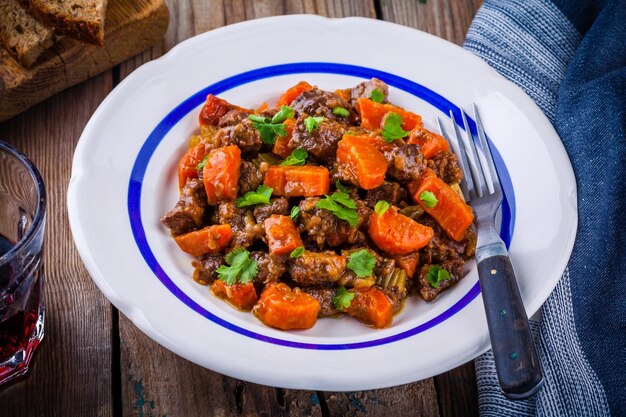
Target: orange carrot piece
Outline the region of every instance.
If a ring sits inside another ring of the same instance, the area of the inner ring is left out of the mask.
[[[341,97],[344,101],[349,102],[350,102],[351,98],[351,89],[339,89],[335,91],[336,94]]]
[[[178,164],[178,180],[179,190],[183,188],[183,187],[189,179],[198,178],[198,171],[197,166],[210,151],[210,147],[203,143],[199,143],[188,150],[186,154],[182,157]]]
[[[408,144],[416,144],[420,146],[421,152],[426,159],[430,159],[437,154],[444,151],[449,152],[450,148],[448,142],[440,135],[430,131],[420,126],[416,126],[409,134]]]
[[[268,103],[267,102],[263,102],[256,110],[255,112],[256,114],[260,114],[263,111],[267,110],[269,107]]]
[[[356,295],[352,300],[349,307],[343,310],[349,315],[357,319],[366,325],[370,325],[376,328],[383,328],[387,327],[391,324],[393,316],[393,305],[383,291],[376,287],[369,287],[367,288],[356,288],[349,290]]]
[[[217,279],[210,285],[211,292],[218,297],[224,299],[236,308],[240,310],[249,311],[258,302],[258,297],[253,283],[249,282],[244,284],[238,283],[228,285],[223,281]]]
[[[241,151],[236,145],[232,145],[215,149],[211,151],[203,169],[203,180],[207,196],[207,200],[210,205],[214,205],[224,201],[234,201],[237,195],[239,173],[241,162]]]
[[[289,216],[274,214],[264,221],[264,227],[268,242],[269,249],[271,254],[279,255],[288,254],[298,247],[303,246],[302,240],[294,222]]]
[[[271,166],[268,170],[265,177],[264,184],[273,189],[273,194],[279,196],[286,196],[290,197],[301,196],[318,196],[328,193],[330,184],[329,173],[327,168],[319,166]]]
[[[305,81],[301,81],[294,86],[290,88],[284,93],[281,96],[276,103],[276,107],[280,108],[283,105],[290,105],[293,101],[295,99],[301,94],[314,88],[314,87]]]
[[[292,289],[287,285],[283,283],[273,283],[267,285],[261,295],[260,299],[251,312],[261,321],[268,326],[283,330],[302,329],[309,329],[316,323],[318,314],[320,309],[320,303],[313,297],[305,293],[301,292],[299,288]]]
[[[390,112],[394,112],[402,117],[402,128],[408,132],[417,126],[421,126],[422,124],[421,116],[405,110],[400,107],[390,104],[377,103],[367,98],[360,97],[357,101],[356,108],[359,110],[361,118],[361,127],[371,130],[383,129],[382,123],[384,116]]]
[[[230,242],[232,238],[232,231],[230,225],[213,225],[175,237],[175,241],[182,250],[187,253],[194,256],[200,256],[209,253],[215,253],[224,249]]]
[[[295,148],[289,146],[295,124],[295,118],[289,118],[283,123],[287,134],[284,136],[277,136],[276,141],[273,147],[273,153],[283,158],[285,158],[289,156]]]
[[[338,162],[344,165],[349,173],[354,177],[354,184],[368,190],[375,188],[383,184],[388,163],[384,156],[375,146],[359,137],[350,135],[344,135],[342,139],[338,144],[338,149],[336,154]]]
[[[203,107],[199,115],[199,121],[200,125],[209,125],[216,126],[220,118],[227,113],[230,109],[231,105],[227,101],[217,97],[212,94],[209,94]]]
[[[449,237],[457,241],[461,241],[464,237],[467,229],[472,223],[474,219],[474,214],[472,208],[467,204],[463,200],[451,187],[442,180],[431,170],[428,168],[420,178],[407,184],[414,201],[422,206],[425,211],[431,215],[444,230]],[[420,199],[420,194],[425,191],[429,191],[434,194],[438,201],[434,207],[430,208]]]
[[[405,255],[401,255],[393,256],[393,258],[396,262],[398,266],[402,268],[406,273],[409,278],[412,278],[418,265],[420,256],[418,252],[414,252]]]
[[[433,229],[416,222],[410,218],[399,213],[396,207],[391,206],[382,216],[375,212],[370,216],[368,227],[368,233],[373,242],[382,250],[392,254],[398,254],[402,255],[417,251],[427,245],[434,235]]]

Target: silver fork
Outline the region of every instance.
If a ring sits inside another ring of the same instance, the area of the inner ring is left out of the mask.
[[[477,107],[473,105],[480,146],[479,150],[472,137],[465,113],[461,112],[466,136],[462,135],[452,111],[450,111],[455,141],[447,135],[438,118],[440,132],[449,142],[458,159],[465,178],[461,185],[463,193],[474,209],[477,226],[477,240],[476,257],[482,296],[484,304],[499,384],[505,396],[512,399],[522,399],[530,397],[539,390],[543,382],[542,372],[515,276],[506,247],[496,231],[495,216],[498,208],[502,202],[502,190]]]

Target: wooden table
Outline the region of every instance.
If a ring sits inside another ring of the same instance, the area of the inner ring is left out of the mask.
[[[258,385],[227,377],[192,364],[161,347],[142,333],[107,301],[91,280],[77,253],[70,233],[66,207],[66,194],[75,146],[84,127],[99,104],[118,83],[140,65],[160,56],[178,43],[194,35],[225,25],[255,18],[284,14],[309,13],[333,17],[362,16],[395,22],[431,33],[458,44],[462,43],[468,27],[482,0],[248,0],[169,0],[170,26],[163,42],[124,63],[54,97],[0,125],[0,138],[10,142],[31,157],[43,175],[49,196],[45,259],[46,277],[46,336],[37,354],[30,374],[24,379],[0,388],[0,416],[43,416],[47,417],[120,416],[158,417],[229,416],[309,416],[472,416],[478,414],[477,395],[473,362],[433,378],[389,389],[344,393],[289,390]]]

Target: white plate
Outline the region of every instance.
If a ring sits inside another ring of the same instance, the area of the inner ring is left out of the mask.
[[[488,135],[497,148],[499,169],[507,196],[502,233],[510,243],[510,251],[529,316],[537,311],[556,284],[565,267],[573,245],[577,221],[575,180],[569,160],[554,129],[530,98],[473,55],[444,40],[405,27],[374,20],[355,18],[333,20],[314,16],[291,16],[255,20],[211,31],[181,43],[162,58],[142,66],[119,85],[99,107],[83,132],[75,153],[68,198],[70,224],[78,250],[93,279],[106,297],[146,334],[170,350],[198,364],[227,375],[262,384],[300,389],[355,390],[385,387],[419,380],[448,370],[469,361],[490,347],[475,265],[467,277],[431,304],[412,297],[389,329],[373,330],[350,319],[322,319],[309,331],[283,332],[266,327],[248,313],[237,312],[191,280],[190,258],[180,251],[158,220],[177,201],[176,164],[186,147],[188,138],[197,128],[197,113],[209,91],[239,105],[251,108],[277,96],[290,86],[303,79],[329,90],[348,87],[374,75],[390,84],[390,100],[423,115],[427,127],[433,128],[437,116],[447,120],[448,109],[468,108],[473,101],[479,105]]]

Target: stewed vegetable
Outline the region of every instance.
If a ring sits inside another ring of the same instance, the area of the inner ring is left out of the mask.
[[[473,256],[476,240],[472,230],[473,212],[463,199],[458,187],[463,175],[445,139],[423,127],[422,117],[390,102],[388,85],[374,78],[347,90],[325,91],[304,81],[285,90],[273,107],[264,102],[254,111],[209,94],[199,116],[200,132],[190,138],[188,149],[178,163],[179,202],[162,219],[179,248],[193,257],[193,279],[239,310],[250,311],[267,326],[283,330],[309,329],[320,317],[346,315],[376,329],[389,326],[405,298],[414,294],[429,302],[463,278],[464,264]]]

